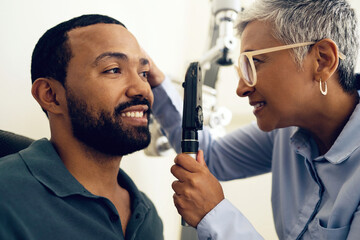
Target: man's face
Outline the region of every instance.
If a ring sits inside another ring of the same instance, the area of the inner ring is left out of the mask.
[[[76,29],[69,32],[69,41],[73,57],[69,62],[66,81],[66,94],[68,106],[69,120],[71,124],[74,136],[84,144],[104,154],[115,156],[121,156],[145,148],[150,143],[149,120],[150,108],[153,102],[153,95],[147,79],[147,73],[149,69],[149,64],[136,40],[131,33],[120,25],[112,24],[97,24]]]

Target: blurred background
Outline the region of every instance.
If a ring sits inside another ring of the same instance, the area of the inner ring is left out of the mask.
[[[36,139],[50,136],[48,121],[45,115],[31,95],[30,63],[32,51],[37,41],[46,30],[65,20],[84,14],[95,13],[108,15],[123,22],[157,64],[175,83],[183,81],[186,70],[190,62],[199,60],[209,48],[211,41],[211,34],[213,18],[211,0],[126,0],[108,0],[98,1],[92,0],[60,1],[38,0],[16,0],[10,1],[0,0],[0,129],[12,132]],[[159,156],[143,151],[136,152],[123,158],[121,166],[132,178],[140,189],[150,197],[155,204],[164,224],[164,236],[166,240],[180,239],[181,232],[180,217],[173,205],[171,184],[174,179],[170,172],[175,154],[171,149]],[[246,216],[265,239],[277,239],[273,223],[270,199],[271,187],[271,173],[262,176],[222,183],[225,195]],[[235,92],[237,84],[237,77],[232,66],[219,68],[218,77],[216,84],[215,102],[216,108],[226,107],[226,112],[232,113],[228,119],[230,123],[223,126],[224,131],[229,132],[242,125],[255,120],[252,114],[252,108],[248,106],[248,100],[237,97]],[[360,2],[353,0],[349,0],[358,13],[360,9]],[[250,0],[239,0],[243,8],[252,2]],[[239,55],[238,44],[234,49],[235,56]]]

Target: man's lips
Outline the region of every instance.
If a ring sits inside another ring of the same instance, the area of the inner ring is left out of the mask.
[[[149,109],[147,105],[135,105],[137,106],[132,106],[128,108],[127,108],[120,112],[121,117],[139,118],[141,118],[146,114]]]

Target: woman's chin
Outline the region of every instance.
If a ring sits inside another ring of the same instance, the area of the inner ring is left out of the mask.
[[[264,131],[265,132],[269,132],[275,129],[275,127],[267,121],[262,121],[258,119],[257,120],[257,124],[260,130]]]

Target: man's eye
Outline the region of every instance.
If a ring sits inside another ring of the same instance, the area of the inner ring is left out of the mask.
[[[143,72],[142,73],[141,71],[140,76],[144,78],[148,78],[148,72],[146,71]]]
[[[104,73],[117,74],[121,73],[121,69],[119,68],[114,68],[104,71]]]

